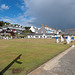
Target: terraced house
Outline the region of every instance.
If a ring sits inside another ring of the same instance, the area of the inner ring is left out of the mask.
[[[6,25],[6,24],[2,27],[0,27],[0,32],[3,36],[3,34],[9,34],[7,33],[11,34],[12,37],[15,33],[17,34],[21,34],[24,29],[25,31],[25,28],[24,27],[17,24],[12,24]]]

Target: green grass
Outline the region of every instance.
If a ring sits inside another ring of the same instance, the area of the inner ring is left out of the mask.
[[[22,64],[15,63],[3,74],[6,75],[13,75],[13,68],[14,69],[18,72],[20,73],[15,73],[14,75],[25,75],[33,70],[42,64],[49,60],[56,55],[70,47],[70,45],[66,45],[62,43],[57,44],[56,42],[55,44],[55,39],[15,39],[11,40],[0,40],[0,71],[4,68],[13,60],[20,54],[22,54],[21,59],[18,60],[22,62]],[[22,71],[17,71],[17,69],[20,70]]]

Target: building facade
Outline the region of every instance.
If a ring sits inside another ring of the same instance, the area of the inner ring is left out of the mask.
[[[66,35],[75,36],[75,29],[65,29],[65,31],[64,35]]]
[[[42,28],[38,28],[31,26],[30,30],[34,33],[28,34],[28,38],[51,38],[60,37],[61,35],[60,36],[61,30],[56,30],[51,28],[46,25],[45,27],[43,23],[41,27]]]
[[[24,27],[17,24],[11,25],[13,24],[6,25],[6,24],[2,27],[0,27],[0,33],[5,33],[3,34],[10,33],[12,37],[15,33],[17,34],[21,34],[24,29],[25,31],[25,28]]]

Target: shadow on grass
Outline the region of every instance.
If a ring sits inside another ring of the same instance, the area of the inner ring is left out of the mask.
[[[19,64],[22,64],[22,62],[16,60],[21,59],[19,58],[23,55],[21,54],[17,57],[8,65],[0,72],[0,75],[2,75],[12,66],[15,62]]]

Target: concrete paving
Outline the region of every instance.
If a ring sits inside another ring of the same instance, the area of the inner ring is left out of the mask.
[[[75,47],[72,47],[68,49],[62,53],[52,59],[46,63],[42,65],[38,68],[27,75],[75,75]]]

